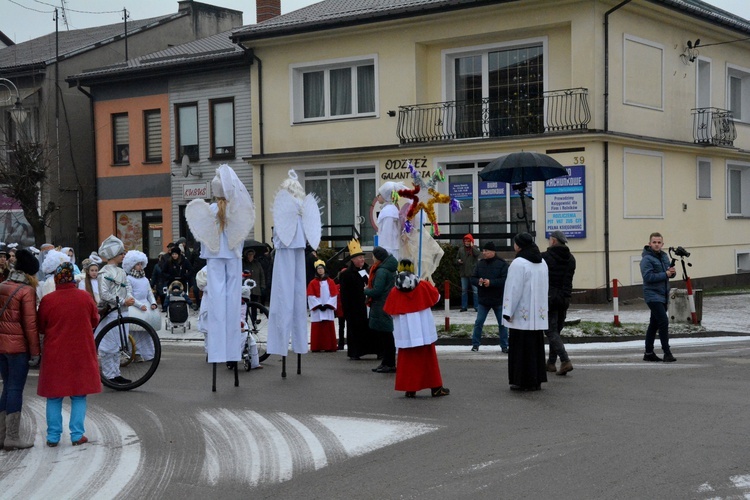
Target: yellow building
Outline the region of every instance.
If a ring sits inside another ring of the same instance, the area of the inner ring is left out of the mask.
[[[324,221],[330,234],[350,234],[352,226],[360,233],[365,247],[373,245],[371,215],[376,187],[386,180],[401,179],[409,185],[408,162],[427,174],[441,167],[446,177],[439,190],[461,199],[465,209],[455,214],[440,206],[441,232],[457,237],[470,230],[481,243],[483,234],[518,231],[519,200],[507,186],[483,182],[477,172],[500,154],[524,150],[549,154],[571,170],[570,183],[534,183],[529,208],[538,245],[545,248],[545,232],[563,228],[579,263],[574,288],[590,290],[601,299],[614,278],[625,286],[641,284],[638,262],[651,231],[662,231],[667,246],[683,246],[692,252],[691,276],[702,286],[740,282],[750,267],[750,47],[750,22],[694,0],[636,0],[621,2],[596,0],[436,1],[415,0],[356,2],[329,0],[233,32],[233,39],[252,52],[253,155],[247,159],[253,168],[253,194],[258,208],[255,237],[270,241],[273,219],[268,206],[290,167],[296,170],[306,189],[320,196]]]

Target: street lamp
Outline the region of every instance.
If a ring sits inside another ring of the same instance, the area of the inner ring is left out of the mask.
[[[5,78],[0,78],[0,86],[7,90],[8,96],[0,100],[0,104],[7,105],[13,102],[13,95],[11,91],[15,90],[15,102],[12,109],[10,111],[11,117],[17,125],[21,125],[25,120],[27,116],[27,112],[23,107],[21,103],[20,94],[16,86],[12,81]]]

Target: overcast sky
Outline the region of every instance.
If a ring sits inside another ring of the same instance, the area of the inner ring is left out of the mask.
[[[65,0],[68,28],[76,29],[122,22],[122,7],[127,8],[131,19],[142,19],[176,13],[178,8],[177,0]],[[0,0],[0,30],[17,43],[29,40],[53,32],[55,28],[52,13],[55,5],[59,6],[62,0]],[[256,19],[255,6],[257,0],[202,0],[203,2],[244,12],[243,24],[254,24]],[[709,0],[708,3],[750,20],[750,0]],[[283,14],[317,2],[315,0],[280,0]],[[60,18],[60,30],[66,29],[64,22]]]

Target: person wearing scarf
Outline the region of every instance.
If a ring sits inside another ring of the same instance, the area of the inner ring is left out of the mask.
[[[323,260],[317,260],[315,264],[316,277],[311,280],[307,288],[307,298],[311,321],[311,335],[310,350],[314,352],[318,351],[333,352],[337,351],[337,344],[335,328],[335,312],[338,302],[338,288],[334,281],[329,277]]]
[[[533,391],[541,389],[541,383],[547,381],[545,358],[544,333],[548,328],[548,269],[532,236],[528,233],[519,233],[514,238],[514,248],[517,256],[509,266],[504,291],[502,312],[503,316],[503,324],[509,328],[509,360],[508,367],[510,388],[514,390]]]
[[[69,261],[60,264],[54,272],[55,289],[41,300],[38,312],[38,331],[44,335],[44,355],[41,362],[37,394],[47,399],[46,409],[47,429],[46,441],[48,446],[56,448],[61,438],[63,424],[62,411],[63,397],[70,397],[71,403],[69,426],[71,442],[75,446],[87,443],[84,425],[87,403],[86,395],[102,392],[96,348],[92,332],[99,320],[97,308],[90,294],[76,287],[74,267]]]
[[[374,264],[369,275],[368,285],[364,292],[370,307],[369,326],[374,336],[379,339],[381,346],[382,364],[372,370],[377,373],[396,373],[396,350],[393,333],[393,321],[390,315],[385,312],[383,308],[389,293],[394,286],[397,267],[397,260],[385,248],[378,246],[373,249]]]
[[[443,387],[435,346],[437,339],[437,332],[431,308],[440,299],[440,294],[434,285],[425,280],[420,280],[414,273],[414,265],[409,259],[402,259],[399,263],[395,286],[389,293],[384,306],[384,311],[392,316],[394,324],[394,334],[395,344],[398,349],[398,360],[395,384],[395,391],[404,391],[407,398],[415,398],[418,390],[430,388],[432,397],[440,397],[450,394],[449,389]]]

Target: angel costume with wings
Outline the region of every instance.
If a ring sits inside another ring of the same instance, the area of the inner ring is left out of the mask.
[[[272,209],[274,221],[273,241],[276,253],[274,262],[269,315],[267,350],[269,354],[287,356],[291,337],[293,353],[303,354],[308,352],[306,279],[304,250],[307,242],[315,249],[320,243],[322,228],[320,210],[314,195],[305,193],[298,181],[296,173],[290,169],[289,177],[281,184],[281,188],[275,197]]]
[[[201,242],[201,258],[206,259],[208,279],[208,307],[206,348],[209,363],[240,361],[245,338],[241,331],[239,320],[241,303],[241,276],[242,272],[241,255],[243,243],[254,227],[255,211],[251,196],[232,168],[225,164],[219,167],[211,183],[213,195],[220,201],[209,205],[202,199],[195,199],[186,206],[185,215],[190,229],[197,240]],[[219,204],[226,200],[225,222],[222,230],[219,215]]]

